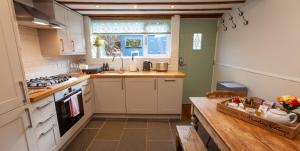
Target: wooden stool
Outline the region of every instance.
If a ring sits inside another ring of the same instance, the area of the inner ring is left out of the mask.
[[[179,151],[207,151],[207,149],[204,145],[196,130],[191,126],[176,126],[177,133],[176,142],[176,150]]]

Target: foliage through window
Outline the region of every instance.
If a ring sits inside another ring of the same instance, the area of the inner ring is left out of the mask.
[[[92,41],[94,45],[92,52],[92,58],[102,57],[101,58],[111,57],[113,51],[121,51],[124,57],[130,57],[134,55],[141,58],[167,58],[170,56],[171,38],[171,33],[170,20],[92,20]]]

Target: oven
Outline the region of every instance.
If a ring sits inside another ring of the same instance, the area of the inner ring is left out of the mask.
[[[71,87],[64,90],[58,92],[54,94],[55,98],[55,105],[57,113],[58,124],[59,126],[60,136],[62,136],[78,121],[84,116],[83,103],[82,95],[82,91],[81,87]],[[76,114],[74,114],[74,99],[76,103],[76,111],[75,109]]]

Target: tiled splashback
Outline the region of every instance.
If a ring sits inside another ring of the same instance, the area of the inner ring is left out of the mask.
[[[21,55],[22,59],[26,77],[26,79],[36,78],[36,77],[53,75],[67,73],[69,69],[69,64],[71,60],[72,62],[72,57],[67,56],[47,57],[42,56],[39,43],[37,29],[36,29],[20,26],[19,28],[22,48],[21,53]]]

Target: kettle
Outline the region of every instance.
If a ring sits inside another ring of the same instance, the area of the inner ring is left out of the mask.
[[[143,71],[150,71],[152,67],[152,63],[150,61],[146,60],[143,62]]]

